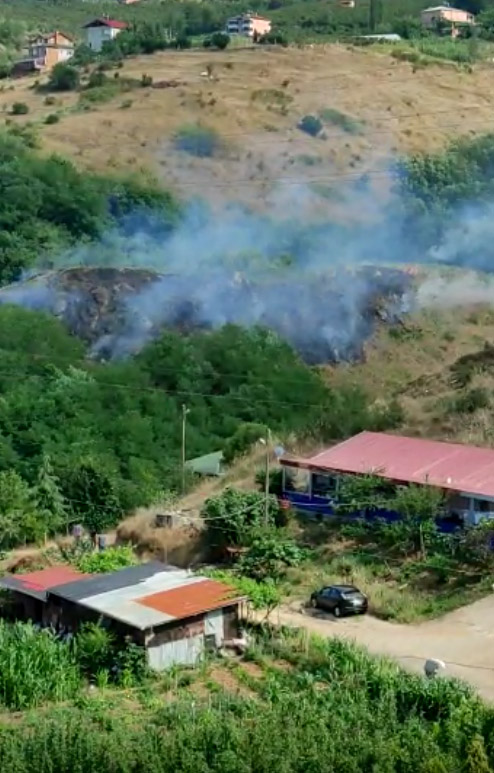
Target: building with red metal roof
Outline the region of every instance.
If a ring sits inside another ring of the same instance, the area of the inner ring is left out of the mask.
[[[370,474],[402,484],[414,484],[434,486],[448,492],[448,501],[453,509],[474,522],[478,522],[480,514],[494,514],[494,449],[372,432],[363,432],[309,458],[282,458],[281,463],[285,471],[292,469],[307,470],[307,494],[309,499],[306,503],[317,507],[318,499],[330,500],[335,491],[336,479],[343,474],[365,475]],[[290,499],[290,487],[285,474],[286,494]],[[296,491],[292,498],[297,501]]]
[[[104,16],[94,19],[82,26],[85,31],[86,42],[89,48],[96,52],[100,52],[105,44],[115,39],[121,32],[129,27],[128,23]]]

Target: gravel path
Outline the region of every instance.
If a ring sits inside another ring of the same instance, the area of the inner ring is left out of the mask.
[[[327,636],[338,636],[365,646],[374,653],[393,657],[408,669],[422,673],[425,659],[438,658],[446,663],[446,674],[468,681],[487,700],[494,701],[494,594],[446,615],[439,619],[412,625],[399,624],[380,620],[369,615],[336,620],[331,615],[319,612],[303,611],[300,603],[281,608],[272,614],[271,619],[273,623],[305,628],[311,632]]]

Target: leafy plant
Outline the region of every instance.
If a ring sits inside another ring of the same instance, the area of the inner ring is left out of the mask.
[[[269,495],[267,502],[268,507],[266,513],[266,498],[262,494],[252,491],[241,491],[231,488],[227,488],[219,495],[211,498],[206,501],[202,510],[202,515],[205,521],[213,543],[230,546],[243,545],[248,545],[261,526],[275,525],[279,515],[279,507],[277,499]]]
[[[223,50],[227,48],[231,41],[230,37],[227,33],[221,32],[214,32],[211,36],[210,40],[212,46],[220,50]]]
[[[80,77],[78,69],[70,64],[59,62],[52,68],[48,83],[48,88],[53,91],[74,91],[79,87],[80,81]]]
[[[27,104],[22,102],[15,102],[12,106],[11,111],[11,115],[24,115],[28,113],[29,112],[29,108]]]
[[[55,113],[51,113],[50,115],[49,113],[45,119],[45,124],[50,125],[56,124],[60,121],[60,117],[59,115]]]
[[[263,581],[269,578],[276,581],[283,577],[288,567],[298,566],[307,556],[307,552],[301,548],[290,538],[277,531],[261,530],[252,540],[246,553],[241,556],[238,565],[238,569],[241,574],[255,579],[259,581]]]
[[[130,566],[136,565],[138,562],[136,555],[130,546],[114,546],[98,552],[84,553],[76,562],[79,570],[84,573],[93,574],[111,573]]]
[[[300,121],[298,125],[299,129],[313,137],[316,137],[320,135],[323,129],[323,125],[321,121],[317,116],[311,115],[305,115]]]
[[[199,125],[182,126],[176,133],[173,140],[175,148],[178,150],[200,158],[213,157],[219,150],[221,145],[219,137],[217,133],[214,129]]]

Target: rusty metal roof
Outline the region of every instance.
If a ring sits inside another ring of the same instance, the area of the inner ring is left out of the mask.
[[[55,587],[78,580],[79,581],[90,577],[90,575],[84,574],[68,566],[56,566],[24,574],[10,574],[0,578],[0,587],[20,592],[38,599],[45,600],[48,590]]]
[[[239,595],[234,589],[223,583],[209,579],[203,579],[199,578],[197,582],[162,591],[139,599],[139,604],[164,613],[172,618],[181,619],[196,615],[233,604],[240,600]]]
[[[494,497],[494,449],[379,433],[363,432],[343,442],[308,459],[281,459],[282,464],[308,469],[361,474],[372,474],[398,482],[407,483],[425,484],[478,496]]]
[[[112,573],[55,587],[50,590],[50,596],[71,601],[105,617],[113,619],[140,630],[145,630],[191,616],[236,603],[237,599],[232,599],[230,587],[201,576],[195,575],[188,571],[157,562],[151,562]],[[204,596],[200,593],[203,586]]]

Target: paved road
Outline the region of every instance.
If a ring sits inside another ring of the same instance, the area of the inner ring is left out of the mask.
[[[399,624],[380,620],[369,615],[337,620],[317,612],[302,612],[300,603],[291,605],[274,612],[271,618],[272,622],[304,628],[321,635],[338,636],[366,646],[372,653],[394,657],[406,668],[423,673],[424,660],[428,658],[438,658],[446,663],[446,675],[456,676],[470,683],[486,699],[494,702],[494,594],[446,615],[440,619],[413,625]]]

